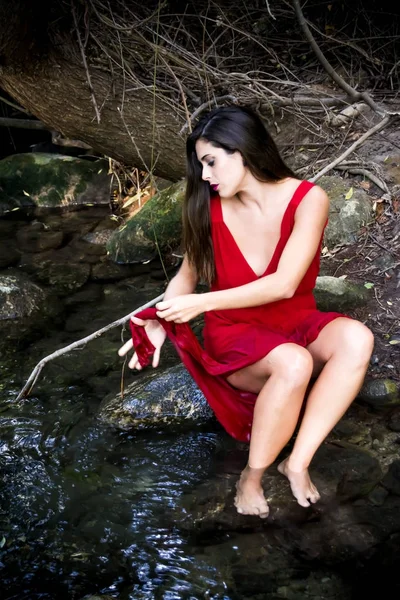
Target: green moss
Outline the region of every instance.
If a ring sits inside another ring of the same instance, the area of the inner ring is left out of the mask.
[[[73,203],[79,195],[85,192],[90,182],[97,176],[100,169],[99,161],[91,162],[71,157],[41,153],[24,153],[10,156],[0,161],[0,186],[2,190],[2,203],[7,202],[10,206],[9,211],[14,207],[30,205],[45,206],[56,206]]]
[[[157,248],[162,252],[168,249],[175,248],[179,245],[182,234],[182,204],[185,188],[185,181],[181,181],[160,192],[144,205],[140,212],[126,222],[121,228],[116,231],[107,244],[107,249],[112,259],[117,262],[132,262],[150,259],[156,252]]]

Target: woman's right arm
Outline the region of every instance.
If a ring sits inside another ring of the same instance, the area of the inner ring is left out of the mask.
[[[194,268],[189,264],[186,254],[181,266],[176,275],[172,278],[167,287],[164,296],[164,300],[166,300],[179,296],[193,293],[198,283],[198,278]],[[161,349],[166,337],[166,332],[160,323],[156,320],[143,320],[134,316],[130,318],[136,325],[144,327],[148,338],[155,348],[152,364],[153,367],[157,367],[159,363]],[[119,356],[124,356],[134,347],[131,337],[118,351]],[[141,370],[141,366],[136,351],[127,365],[132,369]]]

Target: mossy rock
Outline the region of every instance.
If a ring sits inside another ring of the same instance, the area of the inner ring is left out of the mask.
[[[0,216],[15,209],[32,206],[41,207],[66,207],[80,205],[108,203],[110,198],[110,182],[105,161],[99,160],[93,162],[69,156],[41,153],[24,153],[8,156],[0,161]]]
[[[159,251],[163,253],[176,249],[180,246],[182,233],[182,205],[185,189],[185,181],[180,181],[159,192],[143,206],[143,208],[112,235],[107,245],[107,249],[111,259],[118,263],[132,263],[149,261],[157,256]]]
[[[366,304],[370,296],[371,292],[362,285],[343,279],[330,276],[321,276],[317,278],[316,285],[313,293],[319,310],[326,311],[343,312]]]
[[[371,221],[373,215],[372,204],[365,191],[360,188],[354,187],[350,197],[346,199],[352,186],[350,183],[338,176],[325,176],[318,180],[318,184],[325,190],[329,197],[330,201],[329,222],[324,235],[324,243],[329,249],[337,245],[353,243],[357,240],[357,236],[361,228]]]

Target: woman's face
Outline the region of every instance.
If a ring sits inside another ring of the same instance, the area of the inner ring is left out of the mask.
[[[238,152],[231,154],[227,153],[223,148],[216,147],[209,142],[203,139],[199,139],[196,143],[196,151],[197,157],[202,166],[202,179],[208,182],[211,188],[218,192],[221,197],[232,197],[241,191],[247,171],[243,163],[242,155]]]

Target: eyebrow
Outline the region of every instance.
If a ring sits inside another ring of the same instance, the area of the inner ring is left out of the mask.
[[[203,161],[206,157],[210,155],[208,152],[207,154],[203,156],[200,160],[201,161]]]

